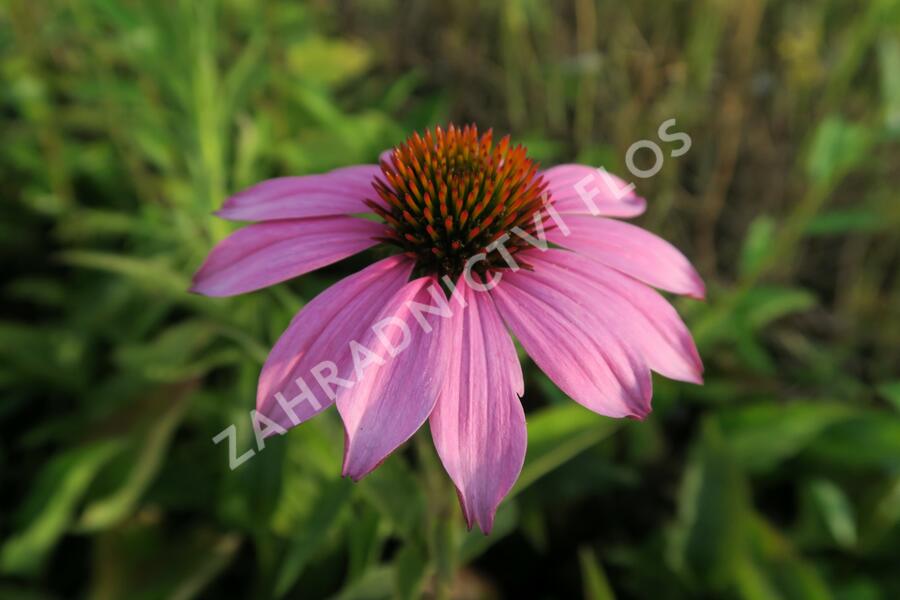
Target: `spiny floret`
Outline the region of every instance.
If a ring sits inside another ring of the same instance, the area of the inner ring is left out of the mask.
[[[528,158],[524,146],[511,146],[508,135],[494,146],[492,130],[480,135],[475,124],[460,128],[451,124],[445,131],[439,126],[420,135],[415,133],[392,151],[389,159],[381,162],[382,177],[376,177],[373,186],[382,202],[367,200],[367,204],[387,222],[388,232],[383,241],[398,247],[416,260],[420,272],[457,277],[470,257],[487,251],[488,246],[516,226],[531,234],[535,233],[534,215],[542,206],[547,185],[538,174],[538,164]],[[507,267],[497,253],[491,253],[488,260],[479,263],[478,272]],[[506,246],[512,254],[526,246],[519,236],[511,236]]]

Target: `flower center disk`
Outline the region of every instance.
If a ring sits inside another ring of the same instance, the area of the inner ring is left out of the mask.
[[[424,137],[416,133],[392,151],[389,159],[381,162],[382,177],[377,177],[372,184],[383,202],[366,202],[388,225],[385,242],[397,247],[416,260],[418,273],[456,278],[462,272],[469,258],[486,252],[488,259],[476,262],[474,270],[480,274],[508,266],[498,253],[488,253],[489,246],[515,226],[533,235],[536,228],[533,216],[541,209],[547,185],[538,174],[538,164],[528,158],[526,149],[522,145],[511,146],[508,135],[495,145],[490,130],[480,136],[474,125],[461,128],[451,125],[445,130],[440,127],[425,132]],[[528,246],[519,236],[511,236],[504,244],[511,254]]]

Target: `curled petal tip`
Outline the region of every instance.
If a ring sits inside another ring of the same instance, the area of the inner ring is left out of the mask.
[[[705,284],[699,275],[695,275],[694,287],[695,289],[691,290],[687,295],[692,298],[702,301],[706,300],[706,288]]]
[[[192,294],[204,296],[208,295],[203,289],[202,283],[198,279],[196,274],[192,279],[191,284],[187,291]]]
[[[242,221],[249,222],[254,220],[241,213],[240,207],[231,207],[227,201],[220,209],[212,212],[212,215],[220,219],[231,221]]]
[[[467,531],[471,532],[474,528],[476,524],[483,535],[488,536],[493,529],[494,523],[494,518],[496,513],[497,507],[494,507],[489,514],[483,514],[480,516],[469,516],[469,512],[463,503],[463,509],[464,517],[466,521]]]
[[[341,477],[345,477],[356,483],[361,479],[361,475],[357,473],[351,471],[350,465],[348,463],[348,459],[346,447],[341,471]]]
[[[693,265],[689,264],[687,266],[688,273],[686,273],[687,277],[686,290],[681,294],[691,298],[702,301],[706,299],[706,294],[707,292],[705,282]]]
[[[348,471],[345,468],[342,472],[342,476],[350,479],[354,483],[358,483],[365,475],[353,474]]]
[[[230,294],[216,293],[215,291],[211,290],[208,284],[207,278],[202,275],[199,270],[193,277],[190,287],[188,288],[188,292],[192,294],[209,297],[224,297]]]
[[[637,421],[643,421],[651,414],[652,410],[649,406],[645,411],[643,410],[627,416],[628,418],[633,419]]]

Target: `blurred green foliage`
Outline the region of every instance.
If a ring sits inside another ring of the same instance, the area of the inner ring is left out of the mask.
[[[0,598],[388,597],[695,598],[887,600],[900,597],[900,149],[900,3],[894,0],[606,2],[575,0],[309,2],[81,0],[6,0],[0,4],[0,250],[4,274],[0,315],[0,486]],[[640,223],[673,241],[698,263],[710,290],[707,303],[678,303],[696,336],[708,371],[703,388],[655,379],[654,414],[641,424],[595,417],[566,399],[535,368],[526,365],[529,444],[527,464],[490,537],[466,532],[454,496],[427,439],[418,439],[358,485],[339,478],[343,431],[332,411],[280,438],[232,473],[226,448],[210,440],[230,423],[238,423],[238,454],[255,446],[248,420],[259,368],[273,342],[303,302],[367,261],[363,256],[266,291],[228,300],[187,295],[188,279],[212,244],[231,228],[210,215],[228,194],[264,178],[371,161],[414,129],[455,119],[511,132],[546,164],[576,160],[623,173],[624,150],[671,118],[694,139],[688,155],[667,161],[657,177],[635,182],[651,206]]]

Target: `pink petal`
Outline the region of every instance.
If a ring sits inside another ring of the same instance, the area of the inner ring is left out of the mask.
[[[284,402],[297,404],[291,408],[301,422],[307,420],[334,402],[316,381],[313,369],[324,361],[334,362],[339,376],[347,378],[353,370],[350,348],[350,341],[362,339],[392,296],[406,284],[413,267],[413,262],[399,255],[382,260],[353,275],[343,279],[314,298],[297,314],[273,348],[264,365],[259,380],[257,396],[257,410],[286,429],[296,424],[277,400],[279,394]],[[303,389],[297,382],[300,377],[313,395],[313,400],[302,396]]]
[[[402,347],[405,336],[409,344],[392,357],[387,346],[371,329],[358,340],[360,344],[380,357],[384,364],[370,366],[351,388],[342,388],[335,400],[345,428],[346,438],[343,474],[357,481],[375,468],[392,452],[411,437],[421,426],[431,413],[439,393],[446,367],[445,348],[442,338],[435,329],[425,332],[413,316],[409,303],[413,301],[427,305],[435,304],[425,289],[433,285],[439,285],[434,277],[426,277],[409,282],[393,296],[375,320],[389,319],[403,324],[408,332],[407,338],[398,326],[389,326],[385,332],[391,344]],[[429,315],[426,320],[438,327],[437,316]]]
[[[372,181],[381,171],[379,165],[359,165],[334,170],[327,173],[314,175],[282,177],[264,181],[230,197],[216,214],[223,219],[245,221],[262,221],[372,212],[363,202],[366,198],[377,200],[378,196],[372,187]]]
[[[191,291],[209,296],[228,296],[256,290],[304,274],[352,255],[376,244],[375,237],[383,235],[384,225],[369,220],[341,216],[268,222],[249,225],[233,233],[214,248],[195,275]]]
[[[502,281],[491,292],[502,317],[537,365],[571,398],[593,411],[611,417],[629,417],[642,418],[649,413],[652,390],[649,370],[646,363],[626,341],[620,338],[609,316],[597,312],[593,306],[582,304],[567,291],[563,282],[545,276],[538,271],[504,272]]]
[[[529,252],[527,261],[540,273],[552,273],[579,302],[593,305],[596,311],[610,314],[623,339],[635,347],[647,361],[650,368],[669,378],[701,384],[703,366],[690,332],[669,302],[653,289],[613,269],[572,252],[551,249],[545,253]]]
[[[685,256],[668,242],[645,230],[633,225],[611,219],[581,216],[568,216],[564,220],[571,232],[566,236],[559,228],[547,232],[548,239],[559,245],[576,251],[657,288],[702,299],[705,295],[705,287],[701,278]]]
[[[628,183],[617,177],[604,171],[587,166],[575,164],[567,164],[551,168],[541,173],[548,183],[548,187],[554,206],[559,213],[617,217],[627,218],[641,215],[646,210],[646,201],[635,193]]]
[[[469,529],[476,521],[485,533],[490,533],[497,507],[516,481],[523,465],[527,435],[524,412],[518,397],[524,393],[522,373],[516,351],[489,295],[473,291],[461,281],[458,287],[469,306],[458,311],[441,331],[449,344],[447,378],[430,419],[430,427],[435,446],[445,468],[456,486]]]

